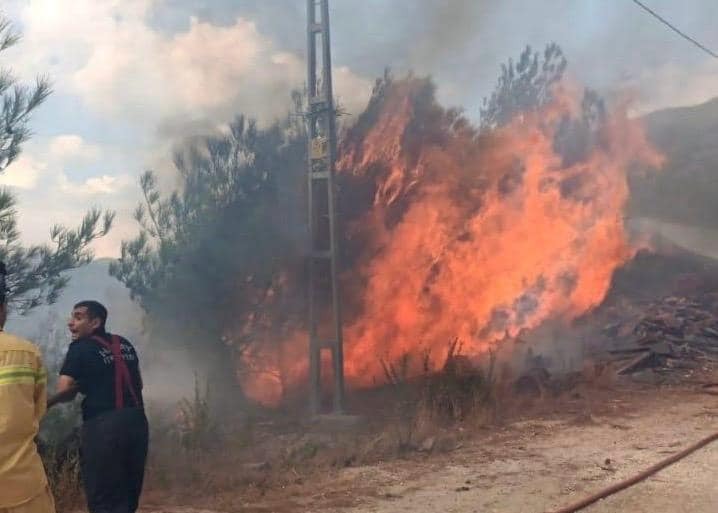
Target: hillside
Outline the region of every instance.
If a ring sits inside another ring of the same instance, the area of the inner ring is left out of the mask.
[[[646,115],[644,119],[649,138],[668,157],[664,169],[658,172],[650,172],[645,176],[633,177],[631,185],[631,201],[628,212],[631,217],[649,217],[676,223],[713,228],[718,227],[718,144],[718,98],[702,104],[690,107],[666,109]]]

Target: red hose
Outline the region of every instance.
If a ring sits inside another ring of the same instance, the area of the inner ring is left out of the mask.
[[[718,440],[718,433],[714,433],[696,443],[648,468],[637,475],[608,487],[569,506],[554,511],[549,513],[573,513],[582,509],[598,501],[638,483],[644,480],[650,476],[680,460],[701,448],[717,440]]]

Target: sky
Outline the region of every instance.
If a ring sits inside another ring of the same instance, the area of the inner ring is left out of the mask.
[[[4,0],[0,8],[23,35],[21,43],[0,55],[0,63],[26,82],[43,73],[52,79],[54,92],[31,119],[32,136],[19,159],[0,176],[0,184],[13,188],[18,197],[19,226],[27,243],[46,242],[52,224],[77,225],[89,207],[109,208],[117,212],[115,229],[94,245],[97,256],[117,257],[121,241],[132,237],[138,230],[131,214],[140,199],[138,178],[145,169],[157,169],[167,188],[175,184],[171,164],[172,147],[184,138],[221,127],[241,112],[266,123],[287,112],[290,90],[303,87],[305,71],[305,1],[292,0]],[[569,73],[579,82],[598,90],[607,97],[631,95],[636,112],[700,103],[718,95],[718,60],[698,50],[627,0],[330,0],[335,92],[349,114],[360,112],[368,99],[373,82],[388,66],[398,75],[409,71],[434,77],[442,104],[462,107],[470,118],[476,118],[483,97],[492,91],[502,62],[518,54],[527,43],[539,50],[549,42],[558,42],[569,60]],[[645,0],[646,4],[710,48],[718,49],[718,3],[714,0]]]

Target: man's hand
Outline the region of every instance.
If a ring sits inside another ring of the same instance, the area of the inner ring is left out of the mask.
[[[79,388],[74,378],[65,375],[61,375],[58,382],[57,389],[57,393],[48,399],[47,404],[48,409],[57,404],[64,402],[68,402],[73,400],[79,391]]]

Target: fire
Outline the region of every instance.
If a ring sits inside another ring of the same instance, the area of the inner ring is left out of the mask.
[[[443,364],[449,342],[458,337],[467,356],[479,356],[497,340],[537,326],[548,319],[573,319],[599,304],[607,294],[614,271],[635,255],[622,222],[629,193],[626,173],[634,163],[658,167],[662,157],[649,145],[638,122],[627,118],[623,109],[608,113],[599,125],[582,119],[580,95],[568,90],[557,90],[552,105],[538,112],[524,114],[505,127],[483,135],[457,112],[443,109],[435,102],[429,82],[413,78],[389,84],[342,140],[338,169],[342,186],[338,202],[345,219],[347,262],[342,285],[345,303],[345,359],[347,382],[359,387],[382,380],[381,360],[394,361],[406,354],[427,355],[434,369]],[[305,378],[306,335],[292,335],[279,350],[293,356],[285,370],[284,384]]]

